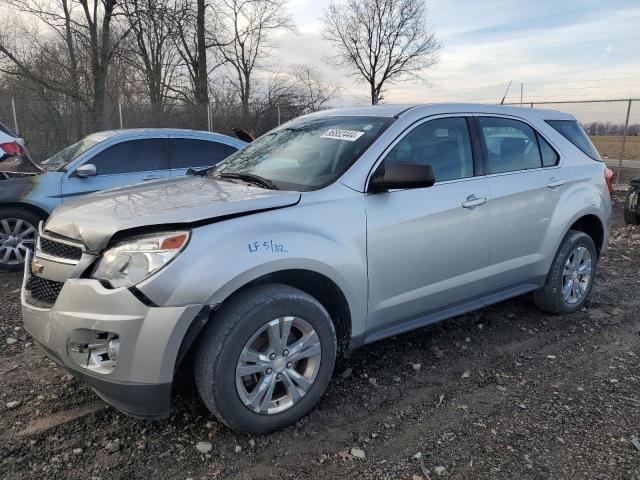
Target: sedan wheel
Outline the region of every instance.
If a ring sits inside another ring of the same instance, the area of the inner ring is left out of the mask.
[[[37,231],[36,227],[26,220],[12,217],[0,219],[0,266],[13,267],[19,266],[23,264],[28,250],[32,250],[35,246]]]

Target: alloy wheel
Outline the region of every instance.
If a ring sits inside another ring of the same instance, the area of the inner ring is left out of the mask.
[[[270,415],[282,412],[290,408],[300,401],[313,385],[319,370],[321,358],[321,344],[315,329],[304,319],[292,316],[285,316],[270,321],[257,330],[247,342],[242,350],[237,364],[235,377],[237,393],[245,406],[256,413]]]
[[[37,234],[36,228],[27,221],[22,219],[14,218],[4,218],[0,220],[0,265],[9,265],[11,266],[23,264],[27,251],[34,248]]]
[[[568,257],[563,268],[562,281],[562,293],[564,301],[570,305],[575,304],[583,298],[590,284],[592,273],[592,259],[590,251],[585,246],[577,246]]]

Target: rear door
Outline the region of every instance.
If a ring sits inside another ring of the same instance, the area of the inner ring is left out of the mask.
[[[542,243],[550,224],[551,217],[564,187],[564,179],[559,164],[559,155],[547,140],[529,124],[519,119],[489,115],[475,115],[484,155],[487,179],[492,198],[491,217],[491,250],[490,255],[491,275],[487,276],[487,284],[495,289],[533,279],[532,275],[545,261],[542,249]]]
[[[109,145],[76,165],[67,174],[63,180],[62,190],[63,194],[63,201],[82,195],[101,190],[164,178],[170,175],[166,158],[166,137],[155,138],[132,139]],[[96,176],[85,178],[78,177],[75,173],[75,168],[87,164],[95,165],[97,172]]]
[[[171,176],[179,176],[184,175],[189,168],[202,169],[212,167],[219,163],[237,150],[237,148],[220,142],[195,138],[186,138],[170,137],[168,150],[171,172]]]
[[[489,244],[490,196],[486,178],[479,172],[480,150],[473,129],[469,130],[472,120],[463,116],[447,116],[424,121],[412,128],[392,147],[383,160],[387,169],[392,163],[405,162],[430,164],[435,170],[436,184],[428,188],[397,190],[366,195],[367,243],[369,278],[369,316],[367,324],[368,335],[375,335],[379,330],[401,328],[411,319],[477,296],[485,291],[484,274],[489,262]]]

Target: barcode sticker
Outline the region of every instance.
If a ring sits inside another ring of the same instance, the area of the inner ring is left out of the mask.
[[[365,132],[340,129],[330,129],[322,135],[321,134],[321,138],[326,138],[344,140],[354,142],[364,134]]]

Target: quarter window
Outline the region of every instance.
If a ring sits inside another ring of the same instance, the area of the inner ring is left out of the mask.
[[[170,139],[171,163],[171,168],[208,167],[216,165],[225,158],[237,150],[235,147],[221,143],[210,141],[181,138]]]
[[[413,163],[433,166],[437,182],[472,177],[474,173],[472,148],[466,119],[462,117],[454,117],[452,118],[444,118],[428,121],[416,127],[397,143],[385,158],[384,162],[385,170],[396,163]]]
[[[107,148],[100,152],[87,162],[96,166],[98,175],[122,174],[138,172],[162,170],[162,156],[165,139],[142,139],[122,142]]]
[[[543,167],[549,167],[557,165],[559,159],[559,155],[557,153],[545,139],[538,134],[537,137],[539,143],[541,156],[542,156],[542,163]]]

